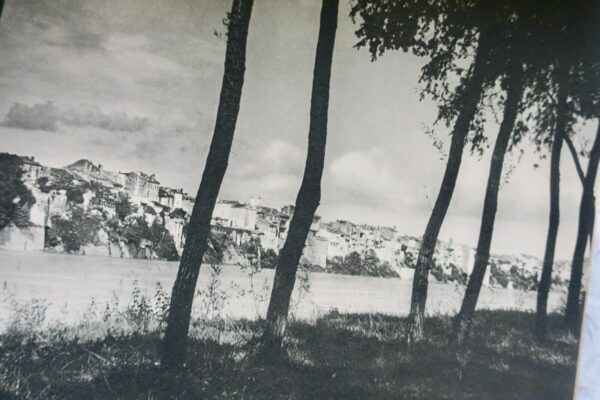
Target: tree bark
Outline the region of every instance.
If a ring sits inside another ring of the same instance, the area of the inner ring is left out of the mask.
[[[599,124],[595,140],[591,151],[585,178],[579,213],[579,221],[578,230],[571,271],[565,316],[565,323],[568,329],[577,335],[580,327],[580,297],[582,281],[583,266],[588,234],[593,231],[594,205],[594,188],[600,157],[600,124]]]
[[[486,272],[490,256],[490,251],[498,202],[498,195],[501,183],[503,164],[517,116],[523,91],[522,69],[521,65],[515,65],[508,73],[507,79],[508,83],[507,96],[504,108],[504,114],[492,155],[484,202],[478,242],[473,269],[470,275],[460,311],[457,315],[455,321],[455,342],[462,343],[467,336]]]
[[[162,347],[162,365],[169,370],[182,367],[185,361],[188,335],[193,299],[202,259],[206,250],[211,227],[211,218],[220,188],[227,166],[240,105],[245,69],[246,47],[249,23],[254,0],[234,0],[228,18],[228,29],[224,73],[215,127],[207,159],[188,227],[188,232],[182,255],[178,272],[173,288],[166,329]]]
[[[569,135],[565,135],[564,140],[572,156],[573,162],[582,185],[583,187],[585,180],[585,175],[578,156],[577,151]]]
[[[466,83],[464,102],[457,118],[453,129],[449,154],[443,179],[433,210],[425,230],[420,248],[414,275],[413,281],[407,338],[409,344],[420,341],[423,335],[423,325],[428,287],[428,275],[434,261],[433,259],[437,238],[452,198],[462,158],[466,138],[468,134],[470,125],[476,113],[478,104],[484,91],[485,66],[492,39],[488,37],[489,33],[482,32],[480,38],[471,74]]]
[[[550,164],[550,202],[549,221],[545,251],[540,279],[538,289],[535,324],[534,331],[539,340],[543,340],[545,336],[547,328],[547,304],[549,292],[551,285],[551,278],[554,261],[554,256],[559,225],[560,219],[559,194],[560,196],[560,159],[563,141],[566,131],[566,106],[567,98],[565,85],[561,79],[559,88],[557,106],[557,117],[551,153]]]
[[[330,78],[335,35],[337,27],[338,0],[323,0],[320,18],[320,24],[313,76],[308,145],[308,150],[303,179],[297,198],[287,237],[278,259],[267,315],[266,326],[261,341],[261,354],[269,358],[278,357],[285,332],[291,296],[294,287],[297,269],[303,250],[321,195],[321,181],[324,165],[327,130]]]
[[[585,174],[581,165],[577,152],[573,143],[568,134],[563,137],[572,156],[576,170],[580,179],[583,188],[585,185]],[[590,218],[591,221],[588,225],[590,229],[588,235],[590,247],[593,239],[593,230],[595,214],[595,196],[594,198],[594,208],[592,211]],[[594,193],[591,194],[594,196]]]

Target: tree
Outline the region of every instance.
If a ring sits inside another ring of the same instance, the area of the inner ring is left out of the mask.
[[[557,118],[551,150],[550,165],[550,204],[549,219],[544,256],[542,264],[542,271],[538,288],[536,311],[535,332],[539,339],[545,337],[546,327],[547,301],[551,283],[551,276],[554,263],[554,256],[558,232],[560,216],[560,157],[563,143],[563,139],[566,135],[567,125],[566,119],[567,97],[564,83],[559,87],[558,94]]]
[[[285,243],[280,252],[268,309],[265,329],[261,341],[262,355],[271,358],[278,357],[285,332],[291,296],[300,259],[321,195],[321,178],[323,173],[327,131],[330,79],[334,45],[337,26],[338,0],[323,0],[322,5],[313,76],[307,156],[303,179],[296,199],[294,211]]]
[[[351,275],[361,275],[362,269],[362,261],[360,253],[356,251],[352,251],[352,252],[348,254],[343,258],[342,263],[343,268],[341,272],[344,273],[348,273]]]
[[[0,230],[12,224],[18,227],[25,227],[29,225],[29,211],[35,202],[35,198],[29,189],[25,185],[22,180],[23,171],[22,168],[23,162],[18,156],[5,153],[0,153]]]
[[[373,249],[369,249],[362,255],[362,267],[369,275],[376,276],[380,273],[380,266],[381,262],[379,258]]]
[[[452,198],[466,142],[471,141],[473,150],[479,150],[485,141],[482,129],[483,119],[478,113],[478,106],[487,88],[497,75],[489,74],[495,58],[499,65],[502,59],[493,53],[498,41],[497,24],[506,21],[506,12],[503,2],[493,2],[494,8],[492,12],[489,2],[459,0],[445,1],[383,1],[357,0],[352,11],[353,19],[359,14],[363,20],[361,27],[356,33],[361,39],[357,46],[368,45],[373,59],[381,55],[387,50],[411,50],[415,55],[429,59],[422,69],[420,81],[424,86],[421,97],[429,96],[438,102],[438,121],[445,122],[448,126],[453,124],[449,153],[442,183],[422,239],[414,274],[409,318],[408,337],[409,344],[422,339],[429,271],[434,267],[434,255],[438,236]],[[465,70],[463,64],[472,58],[470,69]],[[455,89],[450,85],[453,81],[460,82]]]
[[[507,72],[506,83],[506,98],[504,108],[504,115],[493,151],[485,196],[480,230],[474,265],[467,286],[460,311],[455,320],[455,332],[457,341],[461,343],[466,336],[476,305],[490,257],[490,251],[498,200],[498,194],[500,186],[504,159],[508,148],[519,110],[519,105],[522,98],[525,83],[523,79],[523,68],[521,60],[513,60],[511,64],[511,69]]]
[[[176,369],[182,367],[186,356],[187,340],[193,300],[200,267],[210,233],[210,222],[221,184],[226,171],[239,110],[245,71],[246,47],[249,24],[254,0],[234,0],[227,21],[228,27],[224,74],[214,131],[204,170],[188,226],[186,239],[177,276],[173,287],[165,334],[162,345],[162,365],[168,369]]]
[[[484,69],[489,43],[482,32],[476,56],[469,79],[465,83],[465,93],[464,100],[454,126],[452,133],[451,143],[446,166],[440,189],[422,239],[414,274],[409,317],[408,338],[409,343],[420,341],[423,335],[423,324],[428,286],[428,275],[433,266],[433,258],[438,237],[440,231],[452,198],[462,159],[464,144],[469,131],[469,126],[477,111],[477,106],[483,93],[485,74]]]
[[[595,140],[591,151],[586,174],[584,180],[582,197],[580,202],[579,221],[577,236],[572,265],[565,315],[565,323],[568,329],[574,333],[578,332],[580,323],[580,303],[581,279],[583,268],[585,251],[587,243],[587,239],[593,229],[594,211],[594,188],[598,167],[600,160],[600,121],[599,123]]]
[[[600,33],[600,29],[596,23],[592,23],[583,29],[587,36],[581,35],[588,40],[583,40],[585,46],[580,53],[582,62],[578,64],[579,68],[571,85],[571,89],[577,104],[577,112],[584,118],[595,118],[599,123],[593,146],[590,153],[586,174],[583,178],[583,189],[579,212],[579,222],[576,242],[573,257],[565,315],[565,325],[571,332],[575,333],[579,332],[581,312],[580,295],[582,287],[582,281],[584,258],[588,235],[590,239],[590,247],[595,217],[595,205],[594,188],[600,157],[600,49],[593,45]]]
[[[151,241],[151,236],[150,227],[147,222],[143,217],[135,217],[135,218],[128,220],[123,230],[123,238],[127,244],[135,247],[137,252],[140,248],[145,240]]]
[[[120,192],[117,197],[114,203],[115,212],[120,221],[124,221],[126,217],[132,214],[134,210],[133,207],[134,207],[130,200],[128,195]]]
[[[67,219],[59,216],[52,216],[52,226],[50,236],[59,238],[64,250],[68,253],[76,253],[80,251],[83,246],[94,243],[98,231],[101,227],[101,218],[97,216],[86,213],[82,208],[75,206],[70,209]],[[50,245],[55,244],[59,243],[50,243]]]
[[[598,67],[599,63],[598,50],[595,44],[598,35],[598,31],[593,12],[590,12],[590,2],[583,0],[570,3],[553,2],[550,14],[545,17],[548,26],[545,36],[550,38],[550,46],[546,46],[551,57],[550,69],[537,89],[541,96],[544,106],[537,116],[538,134],[536,138],[537,145],[551,143],[550,204],[549,223],[542,272],[539,283],[535,325],[534,330],[539,339],[545,338],[548,293],[550,289],[554,256],[559,224],[559,187],[560,181],[559,160],[563,139],[571,150],[570,137],[573,133],[574,123],[577,115],[584,118],[597,118],[600,89]],[[580,214],[580,223],[571,279],[576,281],[570,283],[568,298],[572,298],[570,306],[576,297],[579,305],[579,293],[573,294],[571,290],[580,290],[581,274],[585,244],[579,243],[581,231],[587,229],[585,236],[590,234],[590,222],[583,221]],[[582,169],[578,168],[584,187],[583,196],[593,198],[593,191],[585,188],[585,179],[582,175]],[[553,140],[544,140],[543,135],[547,132],[553,132]],[[582,210],[588,218],[593,218],[593,205],[592,213]],[[581,208],[587,209],[587,202],[582,199]],[[578,311],[578,305],[570,309]],[[571,321],[577,321],[577,315]]]

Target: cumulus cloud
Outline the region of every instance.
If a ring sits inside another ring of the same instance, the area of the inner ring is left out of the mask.
[[[297,193],[302,177],[306,154],[305,150],[287,141],[279,139],[275,139],[264,143],[257,148],[255,143],[238,143],[238,147],[232,150],[229,169],[224,184],[223,197],[230,196],[245,199],[253,195],[261,195],[265,204],[276,206],[293,201]]]
[[[333,161],[329,170],[334,183],[351,191],[376,193],[387,189],[394,183],[395,179],[390,170],[386,168],[383,164],[379,162],[382,151],[379,149],[372,149],[367,151],[354,151],[344,154]]]
[[[297,173],[302,171],[305,160],[305,151],[303,151],[291,143],[281,140],[273,140],[264,148],[265,164],[269,166],[271,170],[277,171],[281,173]]]
[[[239,163],[234,163],[234,174],[241,177],[259,178],[268,174],[271,174],[301,176],[303,172],[306,154],[306,152],[293,144],[283,140],[275,139],[262,146],[258,152],[249,153],[241,155],[243,161]]]
[[[83,106],[76,109],[60,109],[52,101],[47,101],[46,103],[30,105],[18,103],[13,104],[6,115],[2,124],[3,126],[27,130],[35,130],[56,131],[60,125],[79,127],[93,127],[110,131],[117,131],[134,132],[143,130],[150,124],[146,117],[131,116],[124,112],[112,113],[106,113],[102,111],[96,106]]]
[[[378,148],[372,148],[364,150],[348,152],[334,159],[329,166],[326,177],[326,184],[332,187],[325,186],[328,197],[337,202],[348,202],[358,205],[372,207],[400,207],[404,209],[415,206],[415,195],[414,191],[404,178],[395,172],[387,162],[389,155],[385,150]]]

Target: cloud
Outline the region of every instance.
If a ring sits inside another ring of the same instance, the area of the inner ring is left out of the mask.
[[[82,106],[76,109],[72,109],[66,110],[57,108],[52,101],[47,101],[46,103],[36,104],[30,106],[18,103],[13,104],[6,115],[2,125],[8,127],[27,130],[34,130],[57,131],[60,124],[75,127],[93,127],[109,131],[113,131],[134,132],[143,130],[149,125],[149,121],[146,117],[131,116],[124,112],[105,113],[96,106]]]
[[[50,17],[38,22],[37,27],[45,32],[41,40],[51,46],[75,49],[79,51],[88,50],[104,50],[103,43],[104,41],[101,35],[92,31],[89,26],[83,26],[82,22],[72,17],[68,18],[68,21],[60,21],[65,23],[60,25]]]
[[[406,177],[395,173],[388,163],[389,155],[386,151],[380,148],[374,147],[370,149],[359,151],[353,151],[343,154],[332,161],[328,169],[324,182],[327,198],[326,200],[369,207],[390,207],[404,209],[415,207],[415,191],[409,188],[413,187],[406,181]]]
[[[281,173],[287,173],[294,174],[302,172],[305,159],[305,152],[294,145],[283,140],[276,139],[270,142],[264,149],[264,163],[272,170]]]
[[[259,178],[269,174],[302,176],[305,160],[306,152],[289,142],[280,139],[276,139],[269,142],[265,145],[257,152],[242,154],[241,156],[243,160],[241,163],[235,163],[233,173],[237,176],[251,178]],[[233,157],[238,156],[234,152]]]
[[[238,142],[232,151],[230,161],[230,165],[224,182],[223,197],[229,197],[241,199],[245,199],[253,195],[261,195],[265,204],[276,206],[286,203],[293,202],[301,182],[305,164],[306,151],[287,141],[279,139],[275,139],[258,145],[254,142]]]
[[[379,149],[372,149],[365,151],[353,151],[345,154],[335,159],[332,163],[329,169],[330,175],[335,184],[350,191],[363,193],[367,192],[376,193],[392,186],[395,180],[391,172],[381,162],[382,151]]]
[[[14,103],[12,107],[9,110],[2,124],[3,126],[28,130],[40,130],[53,131],[57,130],[58,114],[56,107],[50,102],[45,102],[47,103],[29,106],[18,103]]]

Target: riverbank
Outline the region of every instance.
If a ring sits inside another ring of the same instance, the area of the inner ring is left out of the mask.
[[[426,338],[422,345],[408,349],[404,340],[406,320],[402,318],[379,315],[329,313],[312,324],[296,321],[290,325],[285,360],[279,365],[258,365],[253,362],[254,343],[261,330],[259,323],[243,320],[196,324],[190,343],[190,354],[186,369],[178,374],[165,373],[160,367],[157,349],[160,343],[158,331],[133,330],[128,333],[114,333],[92,340],[79,339],[75,328],[55,328],[42,331],[16,326],[0,336],[0,398],[91,399],[167,399],[414,399],[493,400],[497,399],[560,400],[571,398],[575,376],[577,340],[561,330],[559,316],[551,316],[549,340],[540,345],[531,333],[533,314],[510,311],[481,311],[476,313],[471,340],[461,349],[447,345],[452,322],[449,317],[429,317],[426,322]]]

